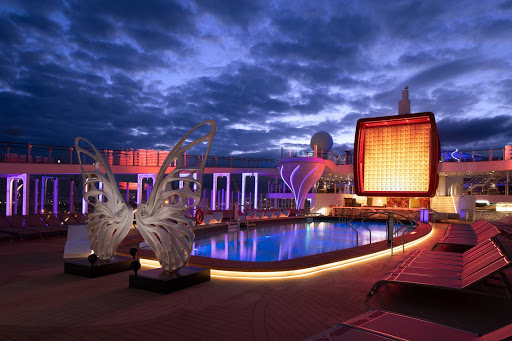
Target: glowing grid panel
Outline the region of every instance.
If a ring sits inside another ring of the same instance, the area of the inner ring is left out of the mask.
[[[371,192],[428,192],[430,183],[429,175],[430,145],[430,123],[366,127],[364,137],[364,169],[363,173],[364,183],[364,191]]]

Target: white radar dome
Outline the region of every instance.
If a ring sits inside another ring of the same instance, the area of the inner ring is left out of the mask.
[[[333,141],[332,136],[328,133],[324,131],[321,131],[314,134],[311,139],[310,145],[313,151],[315,149],[315,145],[317,145],[317,148],[318,152],[322,151],[327,152],[331,150],[333,145]]]

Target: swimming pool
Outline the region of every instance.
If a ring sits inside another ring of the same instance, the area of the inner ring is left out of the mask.
[[[279,261],[344,249],[357,246],[356,233],[345,223],[323,222],[316,222],[308,223],[302,222],[300,223],[283,223],[268,225],[259,225],[256,229],[252,229],[229,232],[214,232],[196,236],[193,246],[192,255],[228,260],[258,262]],[[372,230],[372,243],[386,239],[386,226],[384,222],[365,222],[366,226]],[[359,234],[359,245],[369,244],[369,233],[360,222],[351,222]]]

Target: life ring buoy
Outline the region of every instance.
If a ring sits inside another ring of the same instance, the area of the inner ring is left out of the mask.
[[[195,219],[196,219],[196,223],[198,224],[202,224],[204,220],[204,213],[202,209],[198,209],[196,212]]]

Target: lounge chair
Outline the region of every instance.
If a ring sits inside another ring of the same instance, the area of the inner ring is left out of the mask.
[[[213,212],[213,214],[208,214],[204,216],[203,223],[205,225],[214,224],[222,222],[223,216],[223,212]]]
[[[63,222],[66,225],[80,225],[81,223],[75,218],[74,214],[70,213],[59,213],[59,217]]]
[[[47,228],[50,230],[54,231],[61,235],[66,235],[67,231],[67,226],[65,226],[63,221],[59,218],[57,214],[53,214],[49,213],[51,214],[40,214],[40,215],[44,220],[47,224]]]
[[[273,211],[265,211],[263,217],[263,219],[267,219],[276,218],[276,216]]]
[[[500,234],[500,230],[495,226],[485,221],[479,221],[471,225],[471,230],[464,228],[456,226],[449,228],[443,237],[439,240],[437,244],[451,244],[468,245],[472,246],[476,245],[481,241],[491,238],[493,238]]]
[[[409,316],[380,310],[371,310],[354,318],[307,339],[307,341],[334,340],[366,340],[370,341],[377,340],[413,340],[417,341],[436,340],[479,341],[504,340],[512,334],[512,324],[505,326],[490,333],[481,336],[477,334],[459,329],[435,323]]]
[[[511,288],[502,272],[505,268],[509,267],[512,263],[508,257],[503,253],[503,249],[499,246],[499,256],[492,253],[485,257],[481,257],[471,263],[463,264],[462,270],[455,274],[449,274],[445,271],[439,272],[438,270],[426,268],[421,270],[414,270],[412,266],[409,270],[407,266],[396,267],[384,275],[383,278],[375,283],[367,294],[368,298],[375,293],[384,283],[396,283],[410,285],[433,287],[441,289],[462,290],[468,290],[475,285],[484,281],[488,278],[496,274],[500,277],[509,297]]]
[[[33,215],[24,215],[23,217],[26,222],[32,227],[42,228],[47,226],[47,224],[43,219],[42,217],[36,214],[31,214]]]
[[[254,214],[254,219],[263,219],[264,217],[264,213],[263,211],[259,211]]]
[[[81,224],[87,224],[88,220],[88,218],[85,214],[81,213],[74,213],[73,215],[76,220]]]
[[[281,217],[288,217],[290,213],[290,210],[283,210],[279,216],[279,217],[283,218]]]
[[[46,238],[47,237],[56,237],[60,235],[60,231],[54,229],[48,226],[47,222],[39,215],[35,214],[31,214],[33,215],[24,215],[23,218],[29,225],[33,230],[35,230],[39,231],[42,236]]]
[[[28,222],[20,215],[14,215],[10,216],[2,216],[1,220],[3,220],[0,224],[0,232],[8,233],[22,240],[29,239],[33,239],[42,238],[41,229],[39,228],[32,228]]]

